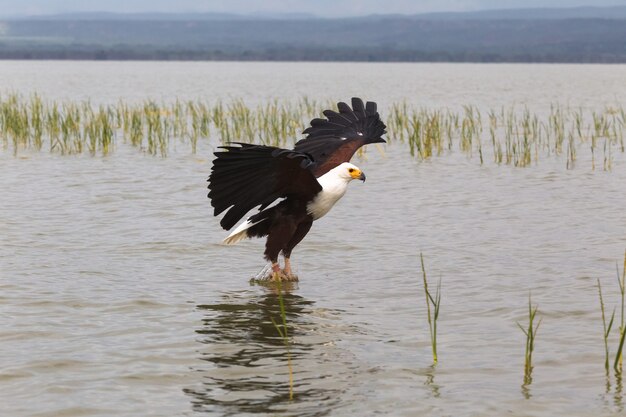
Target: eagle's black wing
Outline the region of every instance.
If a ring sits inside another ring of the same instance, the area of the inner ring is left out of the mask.
[[[233,143],[238,146],[222,146],[223,151],[214,152],[216,157],[208,180],[209,196],[216,216],[228,209],[226,214],[219,224],[227,230],[233,227],[248,211],[259,205],[261,210],[280,197],[290,197],[310,201],[322,188],[309,168],[312,163],[311,157],[304,153],[269,146]]]
[[[323,112],[327,119],[316,118],[310,122],[311,126],[304,131],[307,137],[297,142],[294,148],[295,151],[306,153],[312,156],[314,162],[310,168],[317,178],[343,162],[348,162],[360,147],[367,144],[386,142],[381,136],[386,133],[386,126],[381,120],[377,110],[376,102],[367,102],[365,106],[360,98],[352,98],[352,108],[342,101],[338,103],[338,113],[329,109]]]

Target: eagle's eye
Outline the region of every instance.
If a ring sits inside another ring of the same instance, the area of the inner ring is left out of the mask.
[[[355,172],[354,171],[354,169],[353,168],[349,168],[348,172],[351,173]]]

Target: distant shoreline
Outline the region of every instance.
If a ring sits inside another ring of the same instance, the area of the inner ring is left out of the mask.
[[[626,56],[621,57],[583,60],[576,57],[560,60],[538,57],[528,60],[509,58],[465,59],[461,58],[455,59],[390,59],[386,60],[380,59],[344,59],[338,58],[328,59],[304,58],[292,59],[288,57],[278,58],[265,58],[261,56],[249,56],[227,55],[217,58],[206,58],[203,54],[183,56],[179,53],[166,54],[147,57],[142,55],[124,54],[120,55],[113,53],[95,51],[91,53],[74,54],[70,53],[32,53],[26,51],[22,52],[0,53],[0,61],[91,61],[114,62],[197,62],[278,62],[325,63],[411,63],[492,64],[600,64],[626,64]]]
[[[626,63],[626,7],[589,8],[529,9],[419,15],[382,15],[353,18],[273,18],[237,17],[208,14],[192,15],[172,15],[76,14],[0,20],[0,60],[11,59],[182,61],[369,62],[456,62],[489,63]]]

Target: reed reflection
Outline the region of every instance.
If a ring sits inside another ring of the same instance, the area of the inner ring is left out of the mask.
[[[294,400],[289,400],[288,352],[271,318],[280,323],[280,310],[277,290],[269,288],[257,288],[249,291],[223,294],[217,303],[196,306],[204,313],[201,327],[196,330],[198,341],[202,346],[200,358],[209,365],[196,370],[203,373],[203,382],[200,388],[184,390],[191,398],[193,410],[218,415],[239,415],[243,413],[263,413],[280,414],[284,412],[296,413],[300,416],[320,416],[329,414],[338,398],[337,390],[329,387],[324,378],[333,376],[324,374],[316,365],[325,360],[324,337],[315,337],[318,332],[315,319],[311,314],[314,303],[284,288],[282,294],[289,331],[295,342],[291,344],[290,352],[294,374]]]

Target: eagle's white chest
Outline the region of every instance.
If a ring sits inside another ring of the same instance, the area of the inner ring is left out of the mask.
[[[313,219],[316,220],[327,214],[334,205],[345,193],[347,189],[348,181],[331,176],[327,177],[327,174],[317,179],[322,186],[322,190],[316,196],[307,206],[307,212],[312,215]]]

